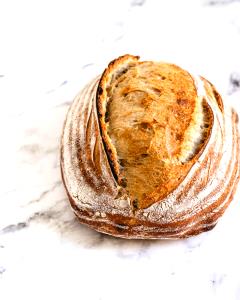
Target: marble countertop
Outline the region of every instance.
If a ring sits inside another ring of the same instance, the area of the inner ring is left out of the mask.
[[[191,0],[173,1],[142,0],[35,1],[3,1],[0,11],[0,99],[1,103],[0,132],[2,138],[0,159],[1,173],[0,200],[0,296],[1,300],[12,299],[80,299],[89,300],[148,299],[207,299],[240,300],[240,211],[239,190],[224,216],[212,231],[189,239],[177,241],[135,241],[118,239],[98,233],[78,223],[71,210],[61,180],[59,165],[59,141],[65,116],[72,99],[88,80],[100,73],[110,60],[125,53],[139,55],[144,59],[161,60],[175,63],[212,81],[228,103],[240,112],[240,1],[228,0]]]

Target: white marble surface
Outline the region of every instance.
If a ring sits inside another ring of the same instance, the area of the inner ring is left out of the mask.
[[[239,191],[226,213],[214,230],[187,240],[177,241],[129,241],[114,238],[97,233],[78,223],[71,210],[61,180],[59,166],[59,139],[66,112],[73,98],[86,82],[102,70],[110,60],[121,54],[128,53],[140,55],[144,58],[169,61],[202,75],[212,81],[230,104],[240,111],[240,1],[227,0],[186,1],[129,0],[117,1],[110,0],[60,1],[9,1],[0,1],[0,121],[1,151],[0,159],[1,173],[0,200],[0,299],[77,299],[90,300],[147,299],[207,299],[240,300],[240,210]]]

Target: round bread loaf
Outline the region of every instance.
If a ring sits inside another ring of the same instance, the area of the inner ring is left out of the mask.
[[[139,61],[139,56],[125,55],[111,62],[101,76],[93,80],[77,96],[70,107],[64,126],[61,145],[61,168],[63,181],[73,210],[81,222],[101,232],[124,238],[184,238],[212,229],[231,201],[239,180],[239,137],[237,125],[238,118],[236,112],[224,105],[221,97],[211,83],[202,77],[192,75],[175,65],[161,62]]]

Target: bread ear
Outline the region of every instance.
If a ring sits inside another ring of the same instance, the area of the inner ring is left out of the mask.
[[[117,178],[119,175],[119,167],[116,149],[113,145],[109,136],[107,133],[107,128],[108,124],[107,115],[108,111],[107,110],[109,102],[109,98],[108,91],[111,86],[113,80],[115,80],[128,70],[128,68],[136,64],[139,59],[139,56],[134,56],[126,54],[110,62],[108,66],[103,73],[99,81],[96,97],[98,116],[102,138],[104,142],[105,147],[113,173]]]

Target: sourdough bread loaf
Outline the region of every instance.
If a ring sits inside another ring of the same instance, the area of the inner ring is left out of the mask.
[[[181,238],[190,236],[213,228],[231,201],[239,179],[239,139],[236,113],[230,108],[224,105],[221,97],[212,84],[202,77],[194,76],[174,64],[146,61],[141,62],[137,56],[125,55],[110,63],[102,75],[91,82],[75,99],[69,110],[64,127],[61,148],[61,167],[63,180],[73,209],[80,221],[101,232],[125,238]]]

